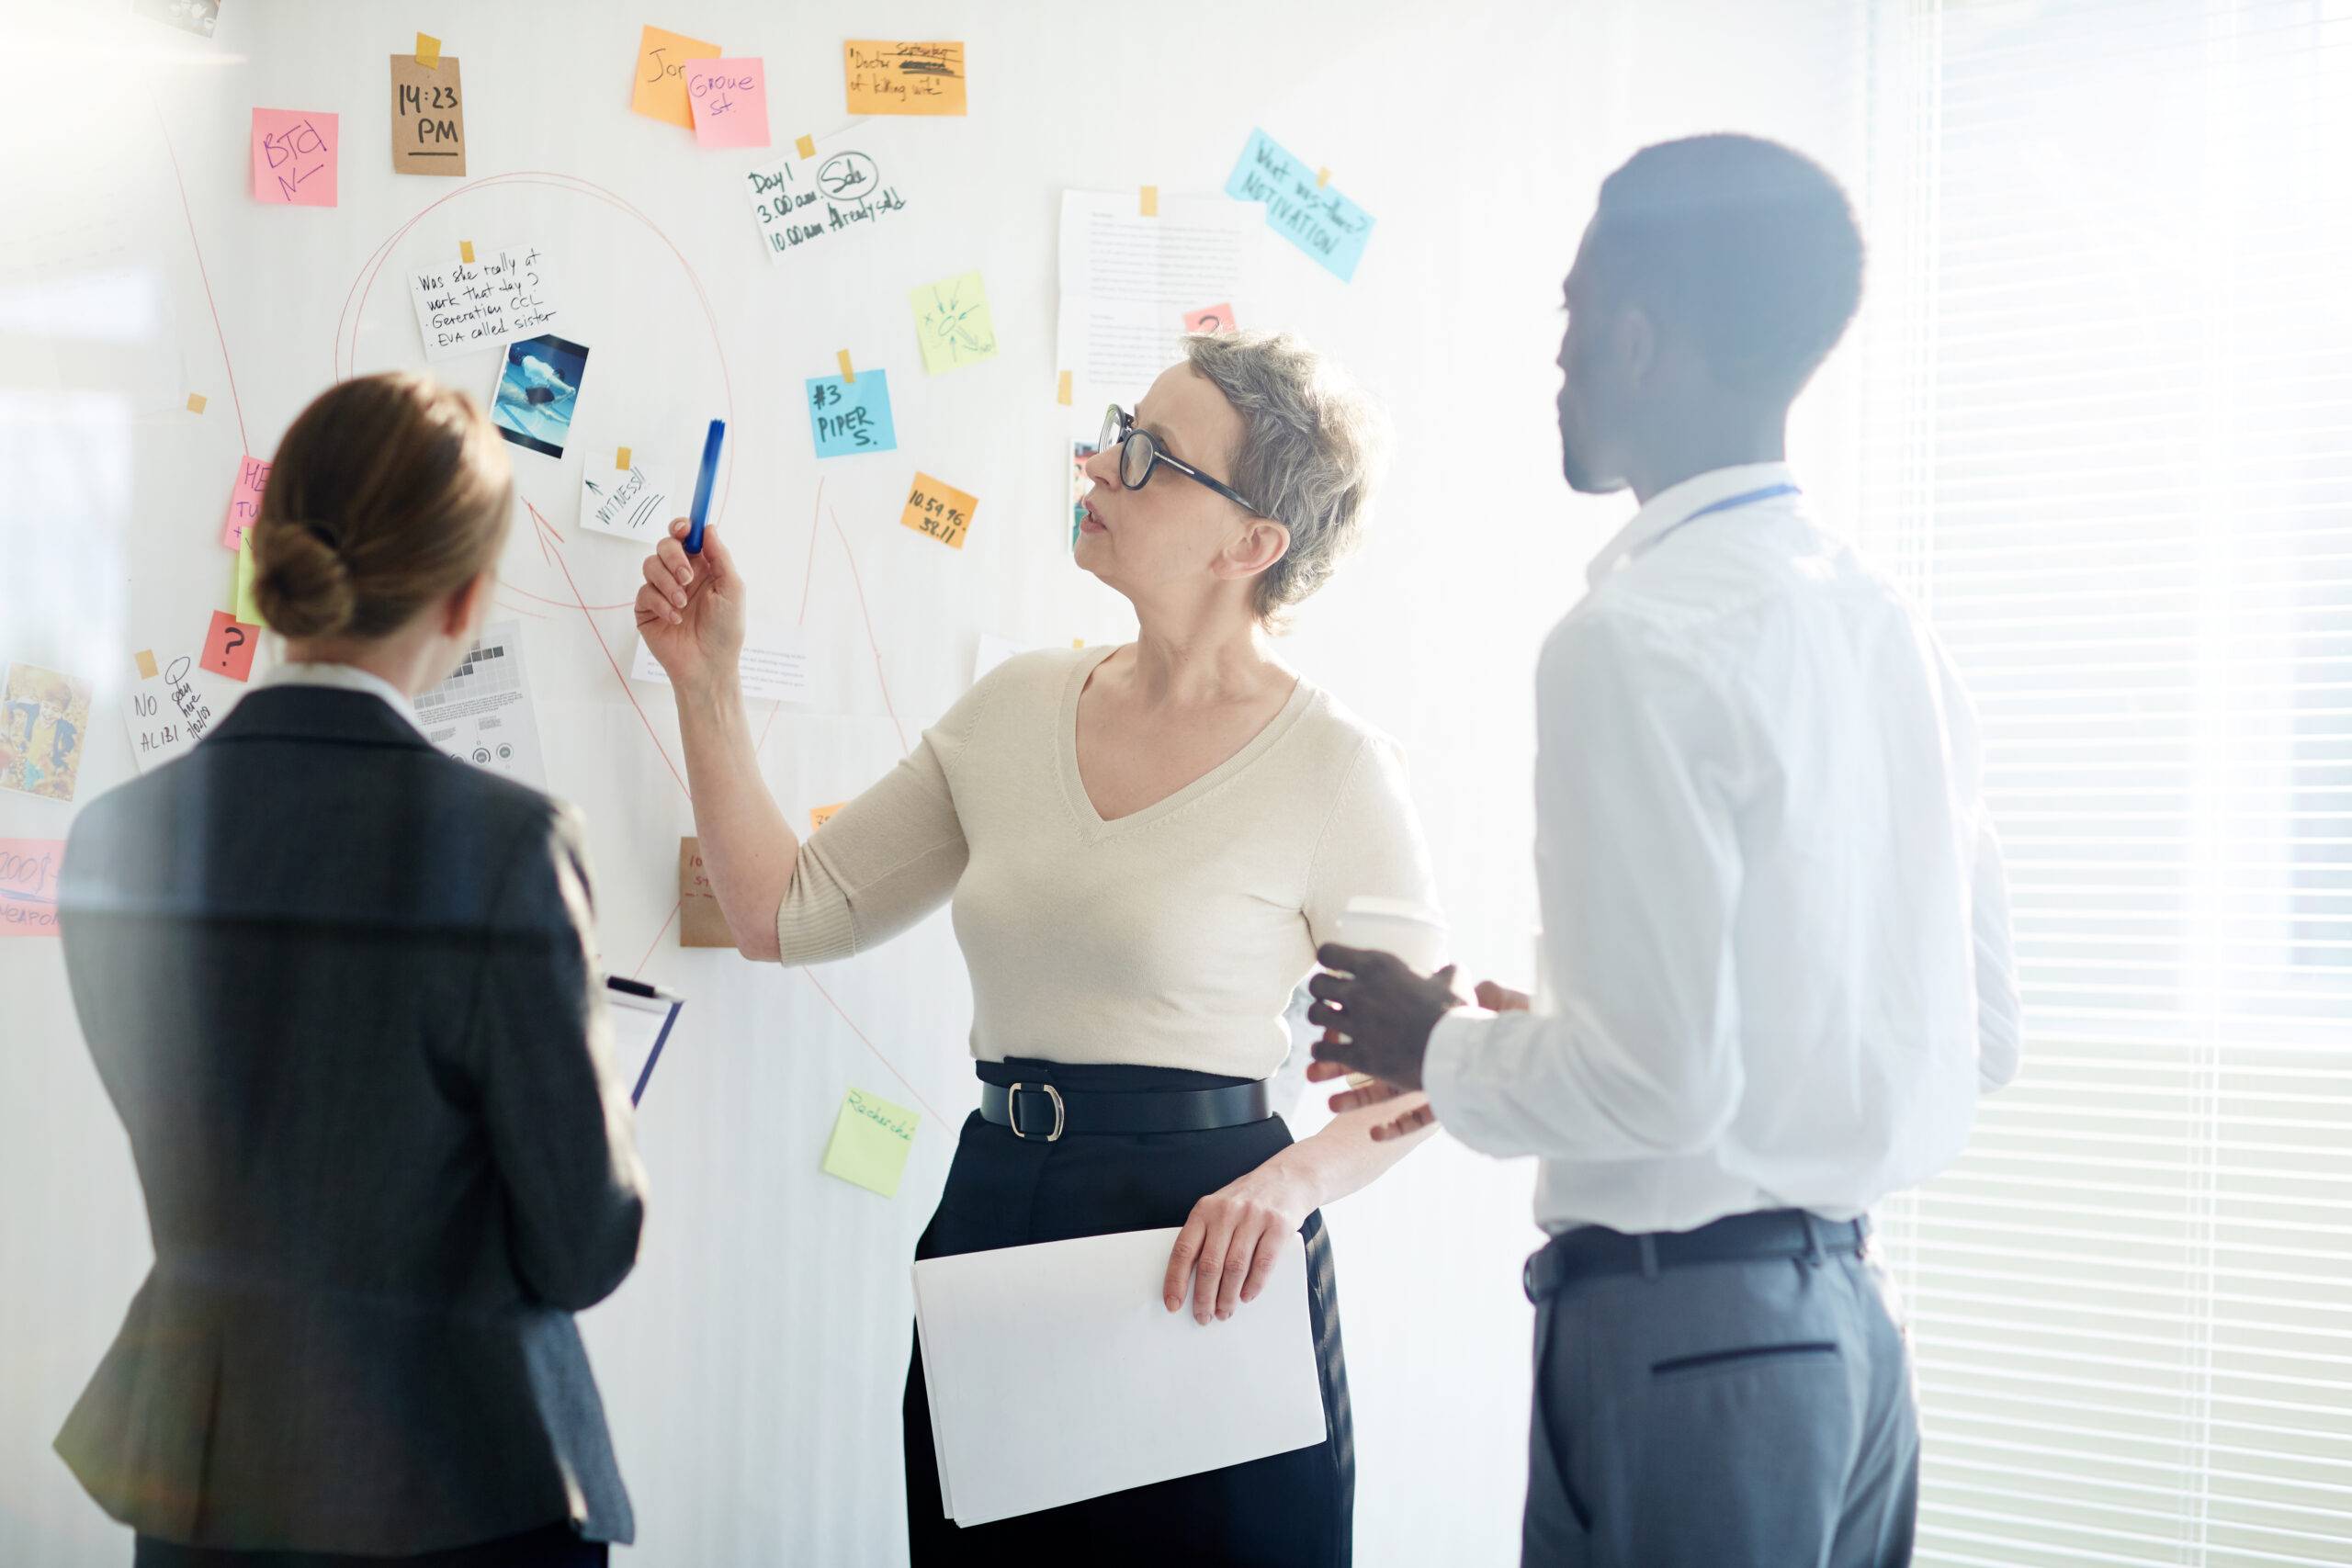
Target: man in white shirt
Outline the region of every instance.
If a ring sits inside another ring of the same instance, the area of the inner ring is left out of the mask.
[[[1945,1167],[1964,1146],[1978,1096],[2014,1075],[2020,1048],[2004,877],[1980,795],[1980,754],[1971,704],[1921,615],[1816,518],[1783,460],[1787,409],[1845,331],[1860,298],[1863,246],[1845,194],[1824,170],[1791,150],[1744,136],[1709,136],[1647,148],[1608,179],[1566,284],[1558,417],[1569,484],[1587,494],[1632,489],[1642,508],[1589,568],[1590,591],[1548,637],[1538,666],[1537,857],[1547,976],[1538,1001],[1485,984],[1477,1009],[1385,955],[1326,947],[1310,1021],[1329,1029],[1310,1077],[1363,1070],[1384,1081],[1333,1100],[1342,1109],[1417,1088],[1430,1098],[1390,1133],[1435,1118],[1475,1149],[1542,1157],[1536,1216],[1553,1238],[1525,1269],[1538,1314],[1526,1563],[1885,1566],[1911,1560],[1918,1441],[1906,1348],[1866,1253],[1870,1206]]]

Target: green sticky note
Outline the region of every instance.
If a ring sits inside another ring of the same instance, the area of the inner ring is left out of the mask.
[[[918,324],[919,344],[926,372],[934,375],[996,357],[999,351],[990,311],[980,273],[974,271],[913,289],[909,299]]]
[[[248,530],[241,538],[236,558],[232,613],[236,621],[257,626],[265,624],[254,595],[254,569],[251,534]]]
[[[895,1197],[920,1119],[917,1113],[858,1089],[850,1089],[840,1110],[822,1161],[823,1171],[888,1197]]]

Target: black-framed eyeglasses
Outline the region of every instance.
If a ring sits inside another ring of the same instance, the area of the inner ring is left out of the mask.
[[[1268,515],[1227,484],[1168,453],[1154,435],[1135,426],[1133,416],[1114,403],[1108,407],[1097,445],[1098,451],[1119,446],[1118,474],[1122,485],[1129,491],[1140,490],[1148,481],[1156,466],[1164,465],[1201,484],[1254,515]]]

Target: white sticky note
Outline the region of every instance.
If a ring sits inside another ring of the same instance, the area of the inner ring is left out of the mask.
[[[414,309],[428,359],[436,361],[555,331],[560,321],[548,262],[539,247],[478,246],[474,262],[458,261],[454,245],[443,245],[447,259],[409,275]]]
[[[183,653],[158,666],[156,674],[138,680],[125,692],[124,715],[134,763],[142,773],[193,749],[234,703],[238,691],[222,691],[223,684],[198,667],[194,656]]]
[[[798,632],[775,632],[748,637],[739,660],[741,688],[745,697],[787,704],[802,704],[808,701],[809,682],[808,658]],[[666,687],[672,682],[641,636],[630,673],[632,679]]]
[[[579,519],[582,527],[634,540],[657,542],[666,535],[670,520],[685,513],[692,499],[639,462],[624,471],[595,460],[594,448],[583,470]]]

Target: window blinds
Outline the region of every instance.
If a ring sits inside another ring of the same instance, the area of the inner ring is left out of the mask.
[[[1982,709],[1988,801],[2008,855],[2029,1049],[2021,1080],[1984,1103],[1970,1152],[1952,1171],[1880,1216],[1910,1316],[1924,1419],[1921,1561],[1957,1565],[2352,1563],[2352,0],[1908,1],[1871,12],[1871,299],[1863,324],[1862,538],[1925,603]]]

